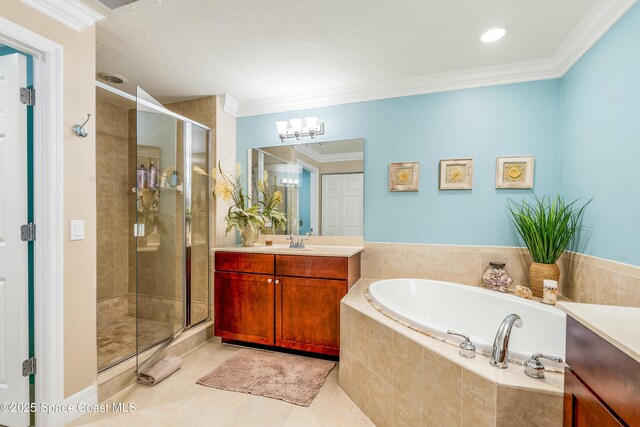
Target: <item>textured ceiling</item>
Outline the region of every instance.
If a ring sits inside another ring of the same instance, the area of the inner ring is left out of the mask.
[[[164,102],[206,95],[227,93],[242,101],[312,92],[397,79],[458,71],[473,68],[537,60],[551,57],[596,0],[319,0],[163,0],[162,3],[107,19],[97,24],[97,70],[122,74],[131,81],[123,90],[133,93],[136,82]],[[507,28],[507,37],[493,44],[483,44],[478,40],[483,31],[496,26]]]

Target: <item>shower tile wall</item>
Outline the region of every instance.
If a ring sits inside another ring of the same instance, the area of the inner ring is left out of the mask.
[[[129,233],[129,151],[128,110],[98,98],[96,124],[97,129],[96,148],[97,215],[97,312],[99,351],[99,368],[108,363],[124,351],[129,352],[135,349],[123,349],[109,338],[105,331],[117,321],[122,319],[128,312],[129,266],[128,247],[130,238]]]
[[[96,166],[97,178],[97,227],[98,231],[97,242],[98,246],[97,263],[98,301],[105,302],[109,300],[118,299],[125,304],[119,305],[112,300],[113,310],[98,310],[98,316],[118,315],[113,311],[122,311],[121,316],[126,310],[126,296],[129,282],[128,269],[129,220],[128,193],[128,121],[127,110],[99,99],[97,105],[97,153]]]

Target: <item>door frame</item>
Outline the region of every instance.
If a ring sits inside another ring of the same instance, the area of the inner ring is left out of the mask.
[[[37,239],[34,243],[34,306],[35,356],[37,360],[37,372],[35,386],[35,400],[36,404],[61,405],[64,401],[64,339],[63,236],[64,228],[63,203],[63,47],[0,16],[0,43],[7,45],[33,57],[33,70],[36,99],[34,110],[34,221],[37,226]],[[44,413],[39,410],[36,414],[36,424],[40,427],[55,427],[63,424],[63,413]]]
[[[320,235],[320,224],[318,223],[320,199],[321,196],[319,191],[320,187],[319,177],[320,169],[302,160],[298,159],[297,163],[299,167],[306,169],[310,172],[310,223],[311,227],[316,234],[316,235]]]

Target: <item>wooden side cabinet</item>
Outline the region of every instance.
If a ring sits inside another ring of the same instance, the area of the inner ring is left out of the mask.
[[[567,315],[567,330],[566,359],[568,366],[565,372],[563,427],[573,427],[640,426],[640,363],[571,317]]]
[[[227,340],[247,342],[336,356],[339,355],[340,301],[360,277],[360,253],[350,257],[332,257],[297,255],[259,254],[228,252],[216,252],[214,298],[215,335]]]
[[[594,426],[603,427],[625,426],[617,418],[594,393],[573,374],[571,370],[566,369],[565,373],[564,394],[564,405],[565,407],[563,425],[566,427],[581,426],[588,427]]]

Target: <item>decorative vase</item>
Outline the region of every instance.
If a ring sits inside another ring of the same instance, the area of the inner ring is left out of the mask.
[[[488,267],[483,275],[483,281],[486,287],[492,290],[502,292],[506,292],[512,283],[512,279],[505,269],[505,264],[498,262],[490,262]]]
[[[558,264],[547,264],[532,262],[529,272],[530,287],[535,297],[542,298],[544,288],[543,283],[545,279],[559,281],[560,277],[560,270]]]
[[[259,228],[255,225],[251,223],[248,223],[240,230],[240,234],[242,238],[242,245],[245,247],[252,247],[259,236]]]

